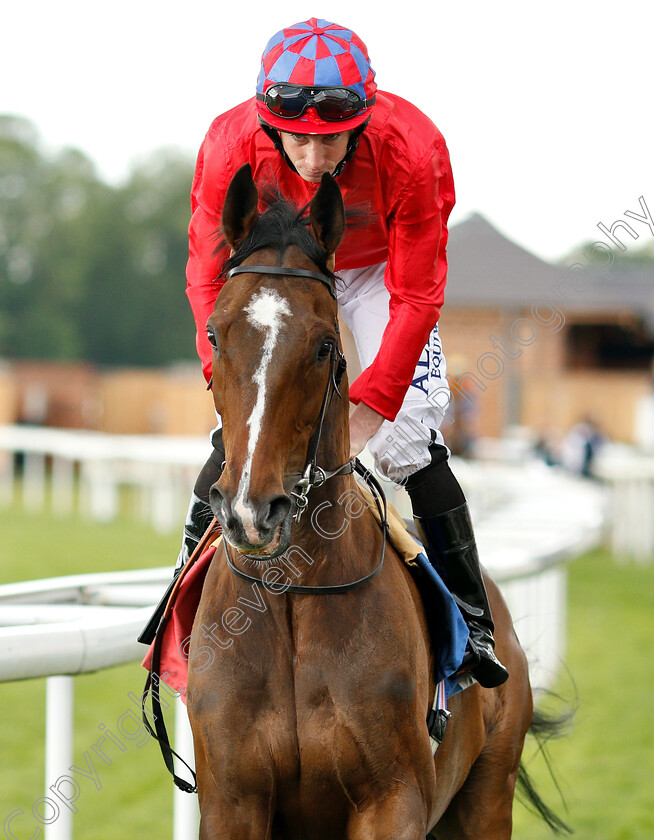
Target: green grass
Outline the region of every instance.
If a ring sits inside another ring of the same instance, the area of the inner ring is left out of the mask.
[[[557,690],[570,698],[577,692],[579,705],[572,732],[566,739],[551,745],[556,771],[568,805],[567,813],[557,805],[559,811],[574,829],[577,840],[651,840],[654,836],[654,660],[651,647],[654,625],[654,566],[621,565],[614,563],[607,552],[598,550],[579,558],[570,568],[569,628],[567,664],[571,677],[563,677]],[[515,837],[521,840],[540,840],[551,835],[519,806],[515,806]],[[528,765],[549,804],[557,804],[557,795],[546,776],[540,759]]]
[[[605,551],[591,552],[573,563],[570,570],[569,646],[566,664],[575,682],[564,676],[558,689],[566,697],[578,696],[579,706],[572,735],[549,748],[568,804],[567,812],[560,804],[542,759],[527,751],[528,768],[545,799],[575,828],[577,840],[650,840],[654,835],[654,729],[652,718],[654,703],[654,660],[650,646],[654,628],[654,567],[616,565]],[[0,512],[0,582],[84,572],[172,565],[177,551],[178,536],[162,537],[133,522],[123,521],[107,526],[75,520],[60,520],[49,515],[30,515],[13,510]],[[115,836],[171,836],[172,786],[155,743],[142,745],[130,744],[123,753],[111,745],[106,748],[112,766],[95,761],[102,789],[98,791],[90,780],[82,779],[74,835],[85,840],[114,840]],[[26,813],[11,824],[17,837],[30,837],[36,824],[31,816],[32,804],[43,792],[44,680],[0,685],[0,746],[0,821],[17,807]],[[80,677],[75,680],[75,764],[84,767],[84,754],[99,740],[101,723],[115,732],[117,719],[131,706],[126,694],[141,691],[144,671],[136,664]],[[541,840],[552,836],[542,822],[518,804],[515,808],[515,840]]]
[[[112,765],[107,765],[91,751],[102,735],[100,724],[117,733],[117,720],[133,706],[127,693],[141,694],[146,672],[136,663],[75,678],[75,727],[74,764],[89,772],[83,753],[91,754],[101,789],[90,779],[80,777],[80,794],[75,803],[80,812],[75,816],[74,836],[86,840],[113,840],[117,836],[150,837],[171,837],[172,813],[172,785],[155,742],[143,743],[140,738],[128,743],[124,752],[106,739],[101,745]],[[0,512],[0,583],[51,576],[173,565],[178,551],[179,536],[162,537],[135,522],[121,521],[107,526],[81,520],[59,519],[48,514],[35,516],[14,510]],[[25,811],[10,824],[16,837],[30,837],[38,824],[31,814],[33,803],[44,794],[44,736],[45,680],[32,680],[0,685],[0,813],[0,824],[15,808]],[[138,721],[123,719],[125,731],[138,733]]]

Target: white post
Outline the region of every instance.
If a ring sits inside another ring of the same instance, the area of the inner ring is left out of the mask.
[[[26,510],[33,511],[38,511],[43,509],[45,501],[46,489],[46,480],[45,455],[34,452],[25,452],[24,456],[23,475],[23,506]]]
[[[14,497],[14,455],[13,451],[7,450],[5,451],[0,451],[0,506],[5,507],[11,507]]]
[[[53,458],[52,469],[51,494],[51,504],[53,512],[59,515],[66,516],[72,514],[74,509],[74,464],[70,459],[57,456]]]
[[[181,791],[175,787],[174,796],[173,840],[197,840],[199,829],[199,807],[197,794],[189,794]],[[179,696],[175,702],[176,713],[175,720],[175,750],[193,769],[195,768],[193,738],[186,707]],[[179,774],[190,780],[188,772],[183,766]]]
[[[169,534],[178,527],[178,515],[179,509],[177,503],[176,487],[173,475],[173,468],[162,466],[153,474],[150,494],[151,504],[151,523],[154,530],[160,534]]]
[[[43,819],[50,821],[45,826],[45,840],[72,840],[72,817],[76,807],[74,803],[75,792],[71,783],[65,780],[58,781],[65,775],[70,776],[70,767],[73,762],[73,678],[69,676],[51,676],[46,679],[46,737],[45,760],[45,790],[43,806]],[[69,800],[69,805],[64,804],[64,800]],[[55,793],[59,790],[60,796]]]
[[[111,463],[107,459],[101,460],[86,461],[84,472],[84,493],[88,494],[85,504],[86,511],[94,520],[102,522],[112,522],[118,514],[118,483],[113,471]]]

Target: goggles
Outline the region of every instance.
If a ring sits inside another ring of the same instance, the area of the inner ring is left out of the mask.
[[[310,106],[314,108],[323,120],[329,122],[336,122],[353,118],[362,110],[371,106],[375,100],[374,96],[370,99],[364,100],[354,91],[347,88],[337,87],[323,87],[301,86],[284,83],[273,84],[264,94],[257,93],[257,100],[263,102],[271,113],[282,119],[296,119],[302,116]]]

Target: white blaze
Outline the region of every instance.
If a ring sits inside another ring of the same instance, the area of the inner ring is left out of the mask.
[[[261,362],[253,377],[256,388],[256,400],[250,417],[247,423],[249,434],[246,459],[239,485],[234,509],[241,519],[248,539],[253,543],[260,539],[254,524],[254,512],[248,500],[251,473],[253,457],[261,430],[266,398],[266,377],[268,368],[283,325],[282,315],[292,315],[287,301],[274,290],[264,288],[254,296],[245,310],[249,322],[265,334]]]

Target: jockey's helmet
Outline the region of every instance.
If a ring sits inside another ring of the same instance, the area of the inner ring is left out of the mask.
[[[271,38],[263,53],[256,93],[256,106],[260,122],[268,127],[295,134],[334,134],[362,127],[370,117],[377,88],[366,46],[352,30],[325,20],[312,18],[279,31]]]

